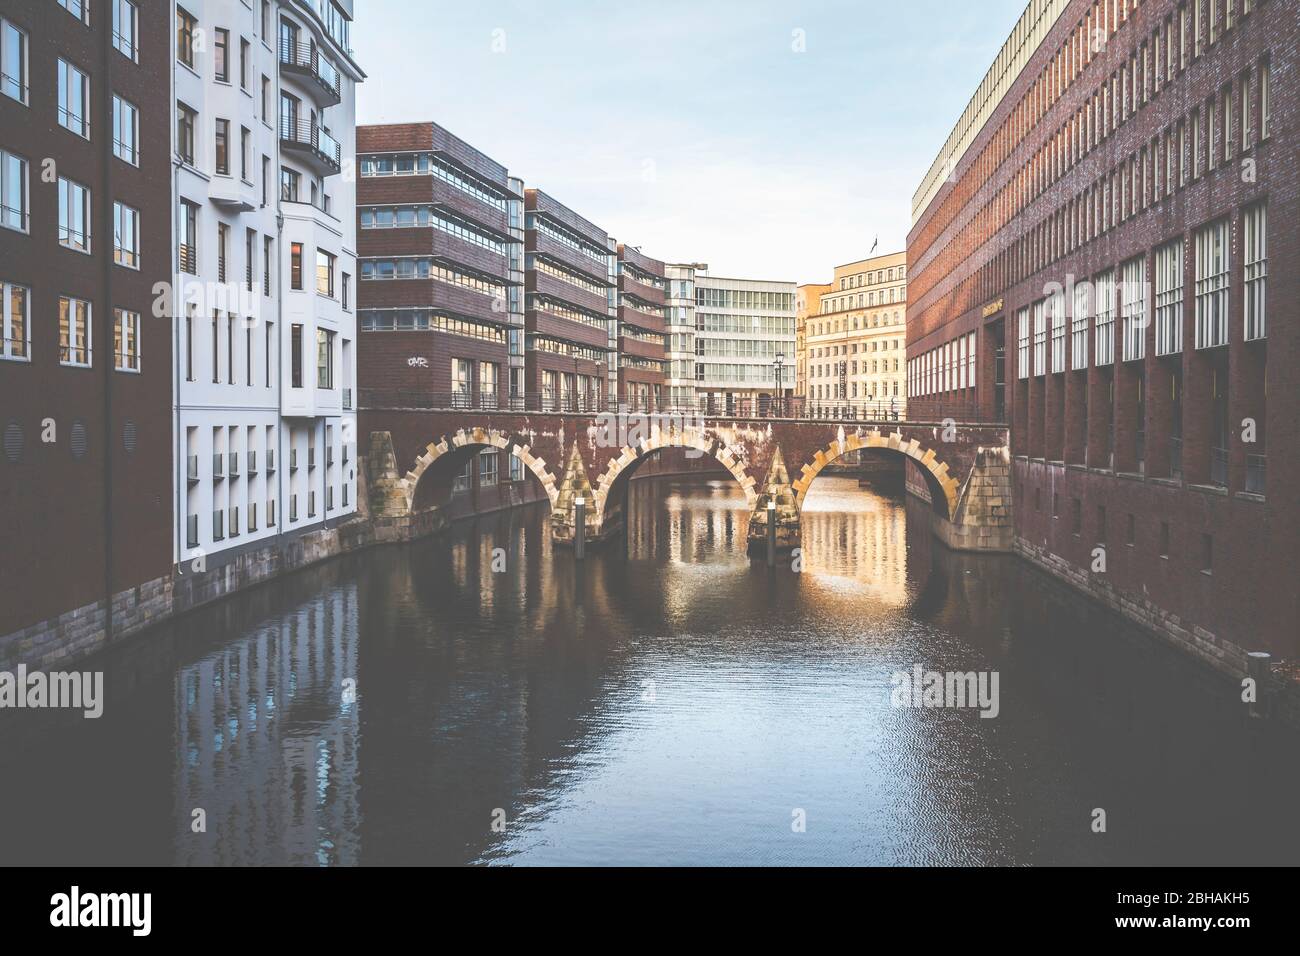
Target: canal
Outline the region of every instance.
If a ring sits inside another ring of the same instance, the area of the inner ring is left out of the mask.
[[[1296,742],[1272,723],[1249,719],[1232,686],[1012,557],[947,553],[924,533],[925,509],[892,488],[821,477],[805,506],[802,567],[769,569],[745,556],[746,502],[732,482],[650,480],[632,483],[626,536],[576,567],[571,553],[551,550],[544,508],[530,507],[465,521],[443,537],[343,558],[182,618],[87,664],[106,673],[104,716],[94,721],[64,712],[0,712],[0,863],[355,864],[1150,864],[1293,863],[1298,854]],[[976,708],[895,707],[893,674],[923,671],[997,673],[997,717],[984,718]]]

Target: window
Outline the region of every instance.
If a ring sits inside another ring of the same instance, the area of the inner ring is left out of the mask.
[[[119,309],[114,309],[114,346],[115,366],[116,370],[138,372],[140,368],[140,345],[139,341],[140,313]]]
[[[114,205],[114,260],[117,264],[137,270],[140,266],[140,212],[115,200]]]
[[[1244,337],[1248,341],[1266,338],[1266,295],[1267,261],[1266,210],[1265,205],[1257,205],[1247,210],[1243,217],[1243,224]]]
[[[241,37],[240,42],[240,85],[243,90],[249,90],[249,42]]]
[[[91,304],[87,301],[66,297],[60,297],[59,309],[60,360],[62,364],[88,367],[91,363]]]
[[[1095,307],[1096,314],[1095,327],[1096,331],[1095,360],[1097,366],[1113,365],[1115,348],[1114,335],[1114,291],[1115,279],[1113,269],[1098,276],[1095,283],[1096,302]]]
[[[317,274],[316,280],[318,293],[332,298],[334,294],[334,267],[335,257],[323,250],[318,249],[316,270]]]
[[[1033,345],[1034,356],[1033,373],[1035,377],[1046,374],[1047,364],[1047,300],[1043,300],[1034,304],[1034,316]]]
[[[1196,278],[1195,295],[1196,317],[1196,349],[1227,345],[1227,318],[1229,283],[1229,274],[1227,220],[1201,228],[1196,234]]]
[[[139,129],[138,110],[132,105],[114,93],[113,100],[113,155],[132,165],[139,166],[139,154],[138,133]]]
[[[24,232],[29,230],[29,201],[28,164],[26,160],[0,148],[0,226]]]
[[[1050,351],[1051,363],[1050,372],[1055,373],[1065,372],[1066,363],[1066,312],[1063,293],[1056,293],[1047,299],[1047,308],[1051,317],[1051,347]],[[964,366],[966,365],[965,344],[963,339],[962,363],[963,367],[961,387],[966,387]]]
[[[228,244],[229,226],[224,223],[218,223],[217,230],[218,276],[218,282],[223,283],[227,281]]]
[[[317,387],[323,389],[333,389],[334,385],[334,360],[333,362],[335,332],[322,329],[317,329]]]
[[[252,184],[251,172],[250,171],[252,157],[251,140],[251,133],[247,128],[241,127],[241,163],[240,174],[241,178],[245,183]]]
[[[138,48],[138,11],[134,0],[111,0],[113,9],[112,40],[114,48],[133,62],[137,62]]]
[[[3,348],[0,352],[0,358],[12,360],[30,360],[30,291],[25,287],[6,282],[0,282],[0,334],[3,338]]]
[[[303,364],[302,357],[303,339],[303,325],[294,323],[291,328],[291,387],[296,388],[302,388]]]
[[[218,175],[229,175],[229,119],[217,119],[215,123],[215,170]]]
[[[84,23],[89,24],[89,5],[88,0],[57,0],[58,4],[71,14]]]
[[[1018,314],[1018,379],[1028,379],[1030,372],[1030,345],[1029,308],[1022,308]],[[923,386],[921,394],[928,394],[928,387]]]
[[[282,201],[293,202],[298,202],[300,179],[300,175],[295,171],[282,167],[280,179],[281,186],[280,191],[280,197]]]
[[[269,237],[264,237],[263,242],[263,296],[270,296],[271,292],[271,282],[273,258],[273,240]]]
[[[484,451],[479,453],[479,481],[480,487],[494,486],[498,483],[499,465],[499,458],[498,453],[495,449],[490,451]]]
[[[28,101],[28,86],[27,82],[28,64],[28,36],[25,32],[6,20],[0,20],[0,93],[26,105]]]
[[[224,83],[229,82],[229,30],[217,27],[214,31],[214,47],[213,54],[214,74],[216,81]]]
[[[1263,63],[1260,70],[1260,140],[1268,139],[1270,135],[1270,100],[1271,96],[1270,85],[1270,69],[1268,63]]]
[[[89,79],[84,73],[67,61],[60,58],[58,62],[58,120],[59,124],[77,135],[88,139],[90,135],[89,114],[89,104],[90,100]]]
[[[1122,275],[1123,361],[1142,360],[1145,356],[1145,331],[1147,327],[1145,257],[1137,257],[1125,263],[1122,268]]]
[[[186,373],[186,381],[195,382],[194,371],[194,318],[192,306],[187,306],[187,312],[185,318]]]
[[[1183,241],[1179,239],[1162,247],[1156,252],[1156,355],[1180,354],[1183,343]]]
[[[303,245],[300,243],[291,243],[291,289],[301,291],[303,288]]]
[[[177,7],[176,13],[177,21],[177,57],[180,62],[192,68],[195,66],[195,31],[197,27],[197,20],[183,8]]]
[[[59,215],[58,242],[65,247],[88,253],[91,247],[91,230],[90,193],[86,187],[60,176],[58,181],[59,197]]]
[[[1088,329],[1091,312],[1091,289],[1085,281],[1075,286],[1074,301],[1071,316],[1071,370],[1086,370],[1088,366]]]
[[[194,131],[195,127],[196,113],[186,105],[178,103],[177,108],[177,150],[180,157],[185,162],[191,165],[195,164],[195,138]]]
[[[188,274],[197,274],[197,228],[198,206],[186,200],[181,200],[179,223],[178,265],[179,271]]]

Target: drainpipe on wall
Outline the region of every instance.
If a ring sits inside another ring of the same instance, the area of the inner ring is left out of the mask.
[[[103,444],[104,466],[104,588],[106,597],[105,644],[112,643],[114,630],[113,611],[114,588],[113,559],[114,555],[112,510],[114,435],[112,393],[114,361],[113,344],[113,299],[112,295],[113,259],[109,249],[102,249],[103,299],[106,321],[99,322],[104,343],[104,412],[105,432]],[[101,199],[103,235],[107,239],[113,224],[112,155],[112,136],[100,135],[101,161],[105,173]],[[100,76],[105,79],[98,89],[104,105],[104,130],[112,130],[112,94],[111,71],[112,31],[104,24],[101,53]],[[93,336],[90,343],[93,351]]]

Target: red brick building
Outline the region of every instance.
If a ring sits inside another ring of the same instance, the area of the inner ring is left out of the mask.
[[[1288,485],[1299,455],[1296,310],[1300,233],[1297,229],[1296,88],[1297,3],[1271,0],[1032,0],[917,193],[909,242],[908,381],[912,418],[957,398],[973,402],[981,418],[1011,423],[1017,550],[1210,659],[1221,662],[1255,649],[1293,658],[1300,650],[1296,567],[1300,557],[1300,510]]]
[[[616,385],[617,361],[613,319],[615,254],[614,243],[604,231],[542,191],[528,188],[525,192],[526,377],[530,406],[545,409],[586,410],[604,408]]]
[[[0,427],[4,438],[0,470],[0,525],[4,530],[0,575],[8,598],[0,609],[0,661],[40,658],[32,643],[59,638],[77,655],[140,625],[172,563],[172,339],[169,318],[154,314],[155,284],[171,280],[170,141],[170,18],[140,15],[129,5],[114,16],[108,3],[7,0],[0,8],[0,386]]]
[[[360,281],[357,298],[360,322],[358,378],[364,406],[380,392],[419,396],[426,405],[434,396],[469,407],[505,407],[509,394],[508,361],[512,306],[519,298],[519,287],[510,274],[518,269],[519,243],[510,228],[511,205],[523,199],[511,191],[506,168],[433,123],[358,127],[356,136],[359,171],[357,208]]]
[[[637,248],[621,243],[617,247],[619,264],[618,285],[618,401],[632,410],[650,411],[663,407],[666,353],[665,349],[667,286],[664,262],[645,256]]]

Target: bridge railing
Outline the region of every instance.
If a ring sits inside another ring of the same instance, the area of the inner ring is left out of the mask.
[[[615,401],[600,395],[533,393],[509,396],[468,391],[442,393],[418,390],[368,389],[359,389],[359,406],[363,409],[398,408],[438,410],[537,412],[557,412],[579,414],[617,413],[678,415],[711,418],[775,419],[857,422],[884,422],[909,420],[902,401],[856,402],[820,401],[799,397],[717,400],[702,399],[692,403],[655,403],[652,399]],[[924,421],[979,422],[978,410],[973,402],[938,403],[926,401]]]

